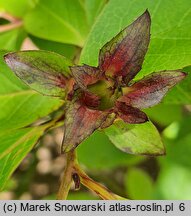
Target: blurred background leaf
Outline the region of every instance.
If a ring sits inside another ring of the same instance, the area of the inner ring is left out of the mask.
[[[146,200],[151,199],[154,187],[152,178],[144,171],[140,169],[135,168],[131,168],[127,173],[125,177],[125,184],[127,192],[127,195],[132,199]]]
[[[2,143],[0,149],[1,154],[0,155],[0,177],[1,175],[0,182],[0,190],[2,190],[7,182],[8,179],[18,166],[21,162],[32,149],[36,143],[43,134],[47,126],[42,127],[27,128],[23,129],[11,130],[9,132],[5,132],[1,130],[0,137],[0,142]]]
[[[19,50],[21,46],[26,35],[25,31],[21,28],[17,28],[19,29],[15,29],[1,33],[0,34],[0,48],[6,50],[12,51]]]
[[[191,170],[185,167],[179,165],[173,164],[165,164],[161,169],[160,174],[157,181],[156,190],[157,191],[156,196],[156,197],[153,198],[159,199],[182,200],[180,199],[189,200],[191,199],[191,185],[190,181],[191,177]]]
[[[38,0],[8,0],[10,1],[4,0],[0,0],[0,8],[14,16],[18,17],[22,17],[21,18],[25,16],[28,12],[31,9],[37,4]]]
[[[75,46],[70,44],[66,44],[52,41],[43,39],[30,35],[31,40],[32,40],[37,47],[42,50],[52,51],[60,54],[63,55],[68,58],[71,59],[73,58],[78,48]]]
[[[78,147],[77,151],[79,160],[88,170],[104,170],[116,168],[120,166],[130,166],[139,163],[139,162],[144,160],[144,156],[133,156],[125,153],[119,150],[113,145],[109,139],[103,132],[97,131],[96,131]]]
[[[67,0],[57,0],[56,2],[51,0],[40,0],[34,10],[29,13],[25,18],[25,27],[27,31],[34,35],[42,38],[51,40],[59,42],[75,44],[75,45],[82,46],[84,43],[88,30],[88,25],[84,6],[82,1],[78,0],[71,1]]]

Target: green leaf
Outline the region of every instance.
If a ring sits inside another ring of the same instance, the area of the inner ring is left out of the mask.
[[[164,130],[163,133],[163,138],[167,148],[167,154],[166,158],[167,164],[169,160],[175,164],[178,164],[185,167],[191,168],[191,162],[190,158],[191,152],[191,123],[190,125],[191,119],[191,115],[187,116],[181,121],[180,122],[176,122],[176,125],[177,129],[172,127],[172,125],[171,125]],[[174,135],[177,135],[171,138],[169,135],[169,133],[175,133],[177,130],[177,134]],[[172,131],[172,132],[170,131],[171,129]]]
[[[24,20],[25,27],[27,31],[33,35],[41,38],[50,40],[64,43],[68,43],[80,46],[84,44],[85,39],[88,32],[88,25],[84,7],[83,3],[79,0],[69,1],[71,0],[57,0],[56,2],[51,0],[40,0],[34,9],[29,13],[27,15]]]
[[[0,144],[1,142],[0,149],[0,190],[4,190],[3,189],[8,179],[24,158],[31,150],[39,139],[41,137],[48,126],[49,125],[44,125],[44,126],[28,128],[21,129],[15,130],[9,130],[8,132],[2,131],[0,133]]]
[[[114,145],[121,150],[125,152],[133,154],[148,155],[161,155],[165,154],[165,150],[159,134],[157,130],[153,124],[150,121],[142,124],[135,124],[133,125],[122,122],[124,121],[118,120],[113,125],[108,128],[104,129],[106,134]]]
[[[160,170],[156,186],[155,199],[191,199],[191,187],[190,183],[191,173],[191,162],[190,158],[191,152],[191,117],[190,113],[184,113],[185,118],[178,122],[175,122],[165,129],[162,134],[163,138],[166,148],[167,153],[165,157],[159,159],[160,166]]]
[[[24,90],[26,91],[22,91],[0,95],[0,130],[6,130],[24,127],[32,123],[40,118],[45,116],[59,108],[63,103],[63,101],[57,100],[49,97],[43,96],[31,90]]]
[[[191,31],[189,31],[188,27],[191,23],[190,1],[188,0],[178,1],[180,0],[170,1],[162,0],[157,2],[148,0],[123,1],[123,0],[116,1],[114,0],[110,0],[98,18],[90,33],[85,46],[82,52],[80,62],[91,65],[96,66],[98,65],[98,57],[99,51],[103,46],[106,43],[114,37],[118,33],[144,12],[147,7],[151,15],[151,40],[148,52],[144,61],[143,68],[138,74],[138,78],[155,71],[180,69],[191,64],[191,39]],[[183,95],[190,98],[188,90],[189,86],[185,87],[182,82],[180,91],[177,91],[176,88],[172,91],[174,95]],[[182,103],[187,103],[188,100],[186,101],[181,100]]]
[[[95,21],[97,17],[100,13],[104,7],[107,2],[107,0],[85,0],[84,5],[84,6],[86,10],[87,18],[89,25],[89,26],[93,25],[93,24]]]
[[[102,170],[115,168],[119,166],[130,166],[138,163],[143,160],[144,160],[144,157],[140,156],[135,156],[124,153],[116,148],[111,142],[107,136],[102,132],[98,131],[96,131],[80,145],[77,149],[79,162],[86,166],[89,169],[93,170],[102,169]]]
[[[70,90],[69,84],[70,85],[69,79],[71,78],[69,66],[73,65],[69,60],[62,56],[58,54],[52,52],[31,50],[32,51],[22,51],[13,53],[9,53],[4,56],[4,58],[7,64],[14,72],[19,78],[33,89],[45,95],[60,97],[64,98]]]
[[[16,29],[0,33],[0,49],[5,50],[15,51],[20,49],[22,43],[26,35],[26,34],[22,28],[18,28]]]
[[[19,17],[23,17],[30,9],[34,7],[38,0],[8,0],[10,1],[4,0],[0,0],[0,7],[1,7],[7,12],[14,16]]]
[[[33,42],[39,49],[43,50],[52,51],[60,54],[70,59],[73,59],[74,55],[76,54],[77,48],[76,46],[70,44],[66,44],[52,41],[39,38],[35,37],[31,35],[30,36],[30,37]]]
[[[131,199],[138,200],[145,200],[152,199],[153,187],[153,181],[149,175],[144,171],[140,169],[134,168],[132,168],[126,173],[125,178],[125,183],[127,194]]]
[[[161,169],[157,182],[156,195],[157,199],[174,200],[190,200],[191,198],[191,186],[190,182],[191,176],[191,170],[183,166],[179,165],[173,164],[168,161]]]
[[[158,105],[149,109],[144,110],[144,112],[148,115],[151,120],[162,126],[166,126],[172,123],[172,122],[181,120],[181,119],[183,116],[182,107],[179,105],[161,104]],[[169,114],[170,111],[170,116]]]
[[[177,163],[183,165],[184,167],[188,167],[191,168],[191,162],[190,158],[191,152],[191,133],[186,136],[181,138],[180,139],[175,141],[172,143],[167,143],[171,146],[168,146],[167,150],[168,156],[167,155],[167,160],[174,161],[172,162]]]

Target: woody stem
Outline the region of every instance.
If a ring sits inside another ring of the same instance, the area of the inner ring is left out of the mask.
[[[66,154],[67,161],[60,187],[57,195],[57,199],[62,200],[60,199],[64,200],[67,199],[68,193],[70,189],[72,181],[73,180],[74,180],[75,186],[75,188],[79,189],[79,184],[81,183],[86,187],[97,194],[100,198],[107,200],[112,200],[121,199],[125,199],[113,193],[109,190],[106,187],[90,178],[81,168],[78,163],[76,158],[76,154],[75,151],[71,151]],[[76,176],[76,180],[72,177]]]
[[[61,181],[60,187],[57,195],[57,199],[62,200],[66,200],[68,195],[68,193],[70,189],[72,181],[72,177],[74,169],[73,170],[74,165],[76,162],[76,156],[75,151],[71,151],[66,154],[66,166],[64,172],[63,177]]]

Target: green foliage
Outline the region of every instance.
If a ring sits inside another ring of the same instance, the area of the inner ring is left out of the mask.
[[[7,12],[17,17],[23,17],[29,10],[33,8],[38,1],[38,0],[9,0],[10,1],[4,0],[0,0],[0,8],[2,7]]]
[[[163,166],[157,181],[156,194],[156,198],[159,199],[167,199],[179,200],[183,199],[186,200],[190,200],[191,198],[191,186],[190,181],[191,177],[191,173],[190,169],[187,168],[179,165],[173,164],[165,164],[165,166]]]
[[[25,18],[25,27],[28,32],[36,36],[41,38],[59,42],[75,44],[75,45],[82,46],[85,40],[88,30],[88,25],[87,21],[84,7],[83,3],[79,0],[69,1],[71,0],[57,0],[55,5],[55,1],[49,0],[40,0],[34,10],[29,13]]]
[[[1,69],[0,76],[1,80],[0,91],[0,111],[1,109],[0,116],[0,141],[1,145],[0,150],[0,173],[1,171],[0,186],[1,191],[11,174],[17,167],[27,154],[31,150],[45,130],[48,126],[36,127],[30,127],[23,129],[23,127],[31,124],[38,119],[47,115],[53,111],[59,108],[62,104],[61,100],[56,100],[49,97],[45,97],[33,91],[26,86],[19,80],[16,77],[8,68],[5,64],[2,59],[2,54],[5,54],[5,52],[1,52],[1,58],[0,63]]]
[[[145,157],[138,156],[134,156],[126,154],[120,151],[116,148],[113,145],[106,135],[102,132],[96,131],[87,139],[79,146],[77,150],[78,154],[79,161],[89,169],[98,170],[102,170],[111,169],[115,168],[119,166],[124,166],[136,164],[145,159],[143,158]]]
[[[43,134],[47,126],[44,126],[40,127],[32,127],[21,129],[11,130],[7,132],[1,130],[0,136],[0,140],[1,144],[0,149],[1,154],[0,157],[0,189],[1,191],[4,187],[8,179],[13,172],[21,162],[32,149],[36,143]]]
[[[77,47],[73,45],[69,44],[66,44],[52,41],[39,38],[38,38],[34,36],[30,35],[30,37],[33,42],[39,49],[43,50],[52,51],[60,54],[70,59],[72,59],[75,54],[77,50]]]
[[[1,33],[0,34],[0,48],[3,49],[12,51],[15,50],[15,51],[20,49],[22,43],[26,35],[26,34],[22,28],[17,28],[19,29],[16,29],[8,31]]]
[[[167,145],[166,144],[167,150],[167,154],[168,152],[166,159],[168,161],[174,161],[172,162],[188,168],[191,167],[191,162],[190,158],[191,150],[191,132],[190,134],[191,128],[190,122],[191,120],[191,116],[189,116],[187,117],[182,119],[181,121],[177,122],[176,127],[178,128],[176,136],[172,137],[168,137],[169,132],[169,130],[167,135],[166,131],[170,129],[173,133],[175,130],[174,128],[170,128],[170,126],[166,128],[163,134],[164,139]]]
[[[100,13],[105,5],[105,3],[108,1],[106,0],[85,0],[84,2],[85,12],[86,10],[86,15],[88,22],[89,26],[93,25],[96,20],[96,18]]]
[[[105,132],[109,138],[113,143],[116,147],[125,152],[133,154],[154,155],[161,155],[165,152],[163,144],[161,140],[160,136],[155,127],[151,122],[147,122],[142,124],[127,124],[122,121],[116,121],[113,125],[108,128],[105,129]]]
[[[127,173],[125,177],[125,184],[127,192],[127,194],[131,199],[135,199],[144,200],[151,199],[154,187],[153,181],[149,175],[147,173],[140,169],[135,168],[131,168]]]
[[[161,126],[167,126],[173,122],[174,121],[180,121],[183,116],[183,111],[181,106],[180,105],[168,104],[164,104],[162,103],[158,105],[149,109],[146,109],[144,110],[147,115],[149,116],[152,121],[156,122]],[[170,114],[169,116],[169,112],[170,110]]]

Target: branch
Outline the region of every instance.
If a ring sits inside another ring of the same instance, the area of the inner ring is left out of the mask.
[[[74,168],[74,164],[76,161],[76,156],[74,151],[71,151],[66,154],[66,165],[63,176],[59,190],[57,195],[57,199],[60,200],[66,200],[66,199],[68,195],[68,191],[69,192],[72,181],[72,176],[74,171],[73,166]]]
[[[59,190],[57,195],[57,199],[62,200],[63,200],[67,199],[68,193],[70,189],[72,181],[74,181],[75,185],[75,189],[79,189],[81,183],[86,187],[97,194],[99,197],[105,200],[118,200],[125,199],[125,198],[118,196],[101,184],[95,181],[88,176],[80,167],[77,161],[75,151],[71,151],[66,154],[67,160],[65,169],[64,173]]]

